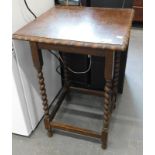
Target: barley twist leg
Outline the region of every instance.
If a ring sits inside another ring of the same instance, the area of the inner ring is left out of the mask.
[[[111,100],[112,84],[112,80],[107,80],[105,84],[104,99],[104,124],[102,132],[102,148],[105,149],[106,149],[107,146],[108,134],[109,121],[110,115],[110,106]]]
[[[50,121],[49,118],[49,107],[47,97],[45,85],[44,79],[42,71],[39,71],[38,74],[39,83],[40,87],[40,92],[42,99],[43,108],[44,112],[44,121],[45,127],[48,131],[48,133],[47,133],[50,138],[53,134],[52,133],[52,129],[50,128],[49,121]]]
[[[109,50],[105,50],[105,59],[104,76],[105,83],[104,90],[104,108],[103,123],[103,127],[101,135],[102,147],[104,149],[108,148],[107,147],[108,139],[108,131],[110,120],[111,114],[110,110],[112,98],[112,92],[113,94],[112,87],[113,71],[113,63],[114,53],[116,52]]]
[[[30,43],[31,52],[33,63],[34,66],[37,71],[38,75],[39,84],[40,88],[40,92],[42,100],[43,107],[44,113],[45,114],[44,117],[44,123],[45,127],[48,131],[48,136],[52,137],[52,131],[50,127],[50,124],[49,109],[47,97],[45,85],[43,74],[42,72],[43,64],[42,52],[41,49],[38,48],[38,46],[37,42],[30,41],[29,43]]]
[[[113,95],[112,100],[111,113],[112,111],[116,106],[117,95],[118,87],[119,78],[120,66],[120,54],[118,51],[115,55],[114,70],[113,85]]]

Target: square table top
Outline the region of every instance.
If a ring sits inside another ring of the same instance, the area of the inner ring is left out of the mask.
[[[83,7],[72,6],[59,6],[52,8],[19,30],[13,34],[13,39],[17,39],[45,43],[64,45],[68,45],[85,47],[103,49],[119,50],[121,51],[125,50],[128,44],[134,11],[131,9],[106,8]]]

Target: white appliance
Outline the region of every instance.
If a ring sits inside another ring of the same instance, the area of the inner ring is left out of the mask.
[[[35,128],[41,119],[44,113],[42,109],[42,103],[40,95],[38,81],[37,77],[37,73],[33,65],[30,49],[29,43],[25,41],[21,41],[13,40],[13,48],[14,48],[12,56],[13,86],[12,91],[13,89],[13,101],[12,110],[13,108],[12,132],[20,135],[29,136]],[[61,77],[55,72],[55,68],[56,68],[59,62],[48,52],[43,52],[44,65],[43,69],[46,86],[47,93],[49,102],[50,103],[57,93],[61,87]],[[13,9],[12,16],[12,28],[13,32],[24,26],[26,24],[35,19],[32,15],[27,9],[24,3],[24,0],[12,0],[12,11]],[[28,5],[34,13],[38,16],[46,11],[50,8],[54,6],[54,0],[27,0]]]

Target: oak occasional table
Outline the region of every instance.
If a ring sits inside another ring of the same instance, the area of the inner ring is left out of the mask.
[[[96,138],[100,138],[102,143],[102,148],[106,149],[108,138],[108,131],[110,120],[111,114],[115,106],[116,99],[117,95],[117,88],[120,65],[120,53],[125,51],[127,47],[129,42],[130,32],[133,16],[134,13],[132,9],[123,9],[101,8],[93,8],[69,6],[59,6],[51,9],[13,34],[13,39],[24,40],[28,41],[30,44],[34,66],[37,70],[42,100],[44,113],[44,123],[47,130],[49,136],[52,136],[52,129],[55,128],[88,136]],[[42,70],[43,64],[42,54],[41,49],[45,49],[77,54],[92,55],[94,56],[105,57],[105,67],[104,76],[105,84],[103,92],[99,91],[90,90],[82,88],[72,87],[68,78],[67,69],[65,69],[65,82],[58,96],[57,104],[55,106],[51,114],[49,112],[49,107],[46,92],[45,84]],[[63,100],[68,92],[74,89],[89,94],[103,96],[104,100],[103,105],[103,130],[99,133],[93,131],[54,121],[52,121],[59,108]]]

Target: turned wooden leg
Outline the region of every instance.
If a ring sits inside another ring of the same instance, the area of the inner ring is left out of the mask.
[[[121,53],[120,52],[116,52],[115,55],[114,70],[113,85],[113,95],[112,100],[111,113],[114,108],[115,110],[117,97],[118,87],[119,79],[120,65],[120,60],[121,54],[120,56]]]
[[[113,59],[114,55],[113,51],[107,51],[105,55],[105,71],[104,75],[105,79],[104,96],[104,113],[103,120],[104,118],[103,125],[102,134],[101,138],[102,144],[102,148],[105,149],[107,148],[108,138],[108,132],[110,117],[111,115],[110,110],[112,94],[112,84],[113,68]]]
[[[48,132],[48,136],[51,137],[52,135],[52,130],[50,126],[49,108],[47,97],[45,85],[42,69],[43,65],[43,61],[41,51],[39,50],[36,42],[30,42],[31,49],[33,62],[34,66],[36,69],[38,73],[38,77],[40,89],[40,92],[42,100],[43,107],[44,113],[44,122],[45,128],[46,128]]]
[[[48,137],[52,137],[53,135],[52,128],[50,129],[48,129],[47,133]]]
[[[47,97],[45,85],[44,79],[42,71],[39,71],[38,74],[39,83],[40,87],[40,92],[42,99],[43,108],[44,112],[44,120],[45,128],[46,128],[48,132],[47,133],[50,138],[52,135],[52,129],[51,129],[49,124],[50,120],[49,117],[50,119],[49,114],[49,107]]]
[[[108,134],[109,121],[110,117],[110,108],[111,98],[112,84],[112,80],[106,80],[105,82],[104,97],[104,124],[102,132],[102,137],[103,135],[102,140],[102,148],[105,149],[107,148]]]
[[[127,61],[128,53],[128,45],[126,49],[126,50],[122,52],[121,51],[120,62],[120,67],[119,78],[118,89],[118,93],[121,94],[123,93],[124,82],[125,76],[126,65]]]

